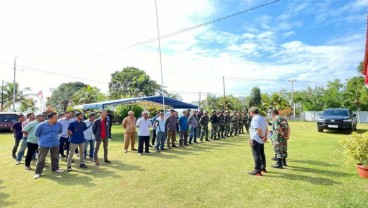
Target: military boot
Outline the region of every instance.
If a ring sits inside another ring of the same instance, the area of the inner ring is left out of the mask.
[[[277,158],[277,163],[271,166],[273,168],[283,169],[282,163],[282,159],[281,158]]]
[[[286,162],[286,158],[283,158],[282,161],[282,165],[284,166],[288,166]]]
[[[277,154],[275,154],[275,155],[272,159],[273,161],[277,161]]]

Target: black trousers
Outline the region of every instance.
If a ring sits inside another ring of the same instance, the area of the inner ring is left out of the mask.
[[[152,145],[155,145],[156,135],[156,129],[153,129],[152,134],[153,136],[152,141]]]
[[[149,142],[150,136],[139,136],[139,142],[138,149],[138,153],[143,153],[143,143],[145,146],[145,152],[148,153],[149,151]]]
[[[254,140],[255,147],[252,147],[252,151],[254,159],[255,165],[255,171],[261,171],[261,170],[266,168],[266,160],[264,150],[264,144],[261,144],[257,142]]]
[[[23,139],[16,139],[15,137],[15,144],[12,151],[12,155],[15,155],[16,153],[21,140]]]
[[[27,147],[28,149],[25,161],[25,166],[30,166],[31,161],[33,156],[37,150],[38,148],[38,144],[31,143],[27,142]]]

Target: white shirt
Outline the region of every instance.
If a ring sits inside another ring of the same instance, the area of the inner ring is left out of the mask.
[[[62,126],[62,132],[60,136],[66,138],[70,137],[69,136],[68,134],[68,130],[69,124],[73,121],[70,119],[62,118],[58,120],[59,124],[60,122]]]
[[[156,128],[156,132],[158,133],[159,132],[166,132],[165,129],[165,121],[167,120],[163,119],[161,119],[160,117],[156,119],[156,122],[158,122],[158,124]]]
[[[263,136],[265,135],[267,127],[267,123],[265,119],[263,117],[259,115],[255,115],[252,119],[250,126],[250,139],[252,139],[256,141],[261,144],[264,144],[263,140],[260,137],[257,132],[257,130],[258,128],[262,130]]]
[[[150,136],[149,127],[153,126],[152,125],[149,119],[145,119],[142,117],[138,119],[136,125],[138,129],[138,136]]]
[[[92,131],[93,125],[94,122],[91,122],[88,120],[83,121],[87,124],[86,125],[87,129],[83,132],[84,134],[85,140],[95,140],[95,135],[93,133],[93,129]]]

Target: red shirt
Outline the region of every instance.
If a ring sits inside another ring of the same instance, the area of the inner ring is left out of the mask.
[[[106,130],[105,125],[106,119],[102,119],[101,117],[101,124],[100,122],[101,128],[100,138],[103,140],[106,138]]]

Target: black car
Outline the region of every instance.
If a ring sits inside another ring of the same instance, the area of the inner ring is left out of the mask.
[[[353,114],[351,110],[345,109],[338,108],[334,109],[328,109],[324,110],[322,114],[320,116],[317,121],[317,124],[318,132],[323,132],[324,129],[341,130],[349,131],[350,132],[354,131],[357,127],[357,123],[356,114]]]

